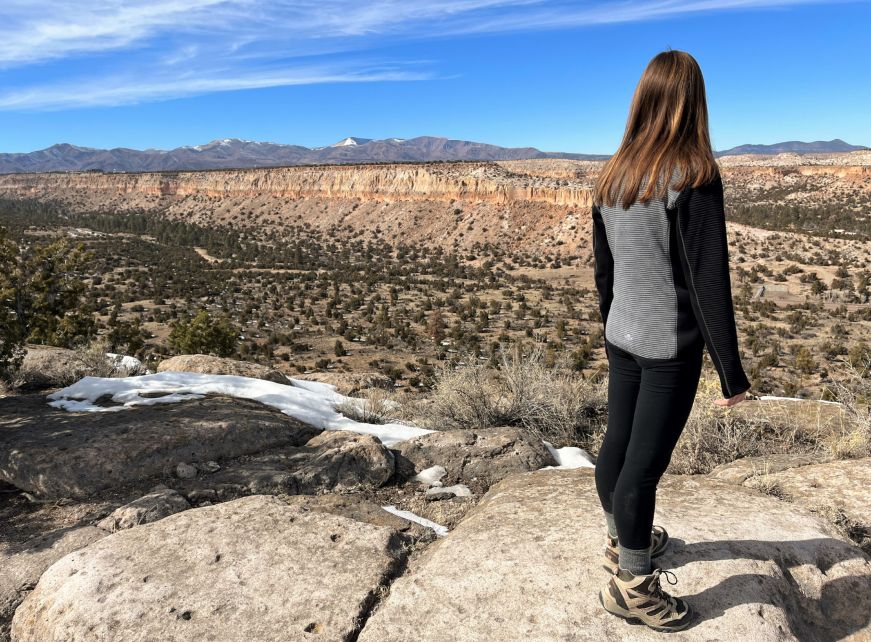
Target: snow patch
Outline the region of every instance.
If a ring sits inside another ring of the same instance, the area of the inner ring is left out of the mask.
[[[589,453],[582,449],[577,447],[565,447],[558,449],[554,448],[550,442],[543,440],[544,445],[547,447],[557,462],[557,466],[545,466],[540,469],[573,469],[585,467],[594,468],[595,466],[593,459]]]
[[[392,505],[385,506],[382,506],[383,509],[405,519],[409,520],[430,528],[434,530],[437,536],[442,537],[446,536],[449,533],[447,527],[437,524],[437,523],[422,517],[410,511],[399,509]]]
[[[248,377],[167,371],[146,375],[115,378],[106,378],[87,376],[73,384],[48,395],[50,406],[73,411],[104,412],[132,408],[136,406],[175,402],[195,398],[212,393],[259,401],[307,424],[327,430],[345,430],[376,436],[384,445],[389,446],[434,431],[404,424],[392,423],[376,425],[362,423],[346,417],[335,410],[336,405],[355,400],[337,393],[334,386],[317,382],[289,379],[292,386]],[[94,403],[99,397],[108,394],[119,406],[99,406]],[[146,393],[167,393],[159,397],[145,397]]]
[[[465,484],[455,484],[455,485],[444,487],[438,486],[434,486],[428,489],[425,494],[430,495],[441,493],[446,491],[451,492],[458,497],[469,497],[473,495],[471,491]]]
[[[759,400],[778,400],[799,401],[834,404],[837,405],[842,405],[841,402],[832,401],[819,399],[808,399],[802,398],[786,397],[767,395],[763,395],[758,397]]]
[[[435,465],[421,471],[412,478],[412,481],[416,481],[429,486],[440,486],[443,484],[440,480],[447,472],[445,468],[439,465]]]

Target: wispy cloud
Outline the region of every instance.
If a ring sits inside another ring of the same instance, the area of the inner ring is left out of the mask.
[[[5,0],[0,6],[0,70],[15,74],[15,81],[2,83],[8,88],[0,94],[0,110],[53,109],[70,107],[126,104],[222,91],[287,85],[335,82],[407,81],[434,77],[434,73],[416,62],[372,59],[367,64],[348,52],[360,52],[400,40],[424,39],[444,35],[536,30],[652,20],[705,12],[818,4],[822,0],[622,0],[618,2],[551,0],[133,0]],[[21,83],[22,69],[54,69],[54,80]]]

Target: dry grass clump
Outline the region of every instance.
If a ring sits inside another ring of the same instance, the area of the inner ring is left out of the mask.
[[[719,465],[745,457],[782,453],[803,453],[824,451],[817,435],[809,432],[779,410],[776,404],[758,403],[752,412],[738,411],[738,407],[726,408],[713,404],[714,400],[722,397],[718,378],[703,375],[700,380],[693,408],[681,437],[674,451],[668,472],[678,474],[706,474]]]
[[[351,398],[334,406],[335,410],[346,417],[362,423],[375,424],[383,424],[387,423],[396,417],[400,411],[401,405],[394,398],[393,393],[381,388],[368,388],[361,391],[359,398]]]
[[[855,458],[871,455],[871,358],[864,363],[854,363],[846,358],[838,358],[830,364],[830,368],[834,368],[832,379],[827,388],[836,401],[840,402],[843,410],[848,419],[847,426],[832,433],[825,441],[825,445],[831,456],[836,459]]]
[[[442,430],[516,426],[525,428],[556,446],[577,445],[588,447],[596,438],[594,434],[601,431],[601,417],[605,411],[607,390],[603,382],[583,378],[571,371],[565,358],[549,365],[544,351],[537,346],[524,353],[521,349],[503,350],[498,356],[498,368],[480,363],[472,357],[444,366],[436,375],[432,393],[427,403],[418,407],[417,421],[428,428]]]

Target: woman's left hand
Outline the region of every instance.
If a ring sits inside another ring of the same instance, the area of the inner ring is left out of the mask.
[[[730,398],[726,399],[727,398],[714,400],[714,404],[722,406],[733,406],[745,400],[746,398],[747,391],[744,391]]]

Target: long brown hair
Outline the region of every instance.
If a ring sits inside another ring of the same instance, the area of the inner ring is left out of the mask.
[[[673,170],[680,174],[673,186],[678,191],[689,185],[697,187],[714,179],[719,171],[713,153],[709,135],[707,103],[703,76],[697,61],[688,53],[669,49],[658,54],[649,63],[642,75],[634,93],[623,139],[618,150],[604,165],[597,181],[593,197],[594,203],[614,206],[622,192],[622,208],[627,209],[638,200],[646,202],[655,197],[664,198]],[[639,198],[640,187],[646,181],[646,187]]]

